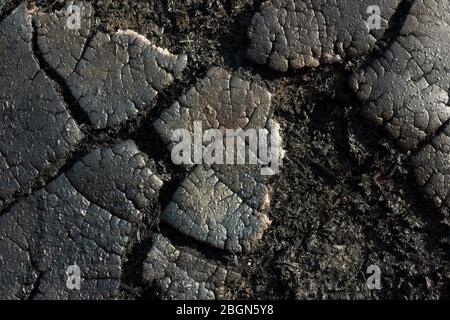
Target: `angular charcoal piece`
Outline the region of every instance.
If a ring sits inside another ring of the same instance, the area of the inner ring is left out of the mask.
[[[443,123],[450,118],[449,96],[450,80],[450,58],[448,54],[448,43],[450,43],[450,5],[448,1],[427,1],[419,0],[415,1],[398,37],[386,51],[379,57],[375,57],[364,70],[359,71],[351,81],[351,85],[361,100],[367,103],[363,110],[363,116],[371,123],[384,129],[391,138],[396,140],[400,148],[404,151],[414,150],[427,136],[432,136]]]
[[[412,158],[412,165],[414,169],[416,180],[421,187],[426,196],[431,199],[437,208],[445,207],[446,209],[450,208],[450,127],[448,124],[443,131],[433,139],[431,143],[425,146],[416,156]]]
[[[187,63],[187,56],[183,55],[178,56],[170,53],[165,49],[157,47],[144,37],[130,30],[119,31],[112,35],[94,31],[92,38],[87,41],[90,35],[92,10],[91,5],[85,2],[69,2],[62,12],[47,14],[39,14],[36,18],[36,23],[38,34],[38,46],[45,60],[64,80],[75,98],[88,115],[93,127],[97,129],[102,129],[114,127],[124,123],[128,120],[135,118],[136,114],[149,106],[158,94],[174,82],[174,77],[180,75]],[[66,13],[70,5],[80,5],[81,20],[80,29],[73,29],[68,27],[70,15]]]
[[[159,188],[163,184],[153,173],[145,156],[141,154],[133,142],[126,142],[111,149],[103,149],[94,151],[85,157],[66,174],[62,174],[47,186],[11,208],[9,212],[0,218],[0,294],[0,298],[11,299],[28,297],[34,287],[33,299],[104,299],[118,297],[120,280],[124,255],[127,251],[130,238],[135,235],[137,226],[134,222],[140,220],[145,206],[149,201],[157,201]],[[69,290],[66,284],[68,277],[66,273],[67,268],[73,265],[79,266],[81,273],[81,290]],[[113,206],[121,199],[127,199],[124,204],[117,208]],[[114,196],[119,196],[112,204],[106,202]]]
[[[188,253],[179,250],[171,244],[169,240],[157,233],[153,238],[153,246],[144,262],[143,273],[143,281],[156,287],[161,297],[165,299],[188,300],[224,299],[226,287],[227,282],[236,279],[237,275],[215,265],[209,263]]]
[[[261,237],[270,224],[270,220],[265,213],[269,204],[269,190],[266,186],[268,181],[267,177],[261,176],[260,165],[226,165],[216,164],[212,167],[199,165],[190,172],[173,196],[172,201],[165,209],[161,216],[162,220],[168,223],[181,232],[209,245],[234,252],[249,251]],[[185,129],[192,133],[194,121],[202,121],[204,131],[213,128],[222,130],[229,129],[260,129],[269,127],[271,94],[257,85],[240,79],[219,68],[212,68],[206,77],[184,95],[172,107],[165,111],[155,123],[155,127],[168,147],[172,149],[171,137],[174,130]]]
[[[248,57],[253,61],[260,64],[267,64],[275,70],[284,72],[290,68],[295,69],[300,69],[304,67],[317,67],[321,62],[330,63],[336,62],[347,56],[356,57],[366,54],[374,45],[376,40],[387,26],[388,22],[401,0],[272,0],[262,3],[260,12],[256,14],[248,31],[249,44],[248,51]],[[371,29],[369,24],[372,11],[367,12],[369,7],[376,5],[380,8],[381,24],[379,29]]]
[[[83,137],[77,125],[67,110],[62,98],[57,94],[50,80],[40,68],[38,62],[32,53],[32,26],[31,19],[26,10],[25,5],[21,5],[10,14],[0,25],[0,171],[0,180],[2,184],[0,191],[0,201],[7,199],[15,192],[29,183],[40,173],[52,163],[64,158]]]
[[[34,18],[36,26],[38,48],[41,54],[52,69],[56,71],[61,77],[66,78],[73,72],[82,55],[91,31],[93,13],[93,9],[90,2],[82,1],[67,1],[63,10],[56,13],[38,13]],[[80,19],[79,23],[74,19],[78,18],[78,13]]]

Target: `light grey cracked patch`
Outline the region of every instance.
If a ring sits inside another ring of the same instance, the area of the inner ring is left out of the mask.
[[[433,135],[450,117],[449,97],[450,79],[450,59],[448,53],[448,44],[450,40],[450,4],[445,1],[419,1],[414,3],[398,37],[388,49],[382,55],[369,62],[368,66],[355,74],[351,81],[351,85],[362,101],[366,102],[362,115],[371,123],[384,129],[391,138],[396,140],[400,148],[405,151],[413,150],[427,137]]]
[[[66,26],[67,18],[66,9],[61,12],[46,14],[42,13],[37,16],[38,46],[45,60],[65,81],[72,94],[87,114],[92,125],[96,129],[101,129],[114,127],[134,118],[141,111],[149,108],[157,95],[173,83],[175,77],[179,76],[186,66],[187,62],[187,55],[173,55],[167,50],[156,46],[143,36],[131,30],[119,31],[111,35],[94,30],[91,40],[86,41],[90,33],[92,9],[90,5],[86,4],[81,6],[81,29],[75,30],[68,30]],[[75,2],[79,4],[85,2]]]
[[[132,31],[128,30],[118,32],[111,36],[100,32],[96,34],[74,71],[66,80],[71,91],[81,106],[87,113],[94,128],[99,129],[116,126],[134,118],[137,114],[151,103],[158,94],[174,82],[174,75],[179,75],[185,67],[187,62],[187,56],[183,55],[178,56],[170,53],[165,49],[154,46],[144,37]]]
[[[366,54],[374,45],[377,39],[383,32],[401,0],[331,0],[270,0],[263,3],[259,12],[254,17],[248,32],[249,43],[248,50],[248,57],[253,61],[260,64],[267,64],[272,68],[278,71],[286,71],[290,69],[300,69],[304,67],[317,67],[321,62],[330,63],[339,61],[345,57],[357,57]],[[374,5],[380,6],[380,30],[371,29],[368,22],[370,16],[367,12],[368,8]]]
[[[240,129],[244,130],[255,129],[267,129],[268,133],[272,131],[272,126],[276,127],[271,122],[271,93],[254,82],[245,81],[221,68],[216,67],[209,70],[205,78],[201,80],[177,100],[169,109],[165,110],[155,122],[154,127],[171,151],[173,147],[172,135],[176,130],[185,129],[194,135],[194,123],[200,121],[203,132],[209,129],[219,129],[225,138],[227,129]],[[202,145],[207,146],[209,142],[204,141]]]
[[[126,142],[117,146],[94,151],[85,157],[66,174],[62,174],[46,187],[11,208],[9,212],[0,219],[0,298],[9,299],[26,298],[34,287],[34,299],[105,299],[118,297],[124,255],[128,249],[129,239],[135,235],[137,225],[132,222],[141,220],[142,211],[137,209],[140,205],[130,206],[127,202],[119,207],[106,203],[111,196],[118,195],[120,199],[130,199],[139,203],[141,197],[145,198],[141,205],[145,205],[147,201],[156,201],[161,183],[152,173],[153,169],[132,142]],[[72,265],[79,265],[82,275],[81,290],[69,290],[66,285],[66,269]],[[35,282],[39,275],[40,280]]]
[[[161,216],[162,220],[167,222],[181,232],[198,240],[218,248],[234,252],[249,251],[262,237],[264,232],[269,226],[271,222],[266,214],[256,209],[239,196],[239,191],[234,191],[221,181],[213,170],[202,166],[197,166],[181,184],[172,197],[172,202],[166,207]],[[260,196],[264,199],[268,199],[267,188],[262,195],[255,194],[255,198]],[[264,189],[264,185],[259,188]]]
[[[6,200],[22,187],[29,183],[51,164],[64,157],[84,137],[77,125],[67,110],[62,98],[55,91],[50,80],[40,68],[38,63],[32,52],[32,31],[31,16],[27,13],[25,5],[21,5],[10,14],[0,25],[0,171],[0,180],[2,184],[0,191],[0,200]]]
[[[212,167],[218,180],[229,188],[229,190],[237,194],[240,199],[247,205],[256,210],[266,211],[270,205],[270,191],[266,184],[269,177],[260,175],[260,167],[256,165],[247,165],[244,171],[240,166],[230,165],[217,165]]]
[[[227,281],[234,281],[238,276],[235,274],[215,265],[209,263],[188,253],[179,250],[171,244],[169,240],[157,233],[153,238],[153,244],[152,248],[148,254],[143,266],[143,281],[152,285],[158,290],[158,294],[164,299],[177,300],[202,300],[225,299]]]
[[[202,125],[204,130],[212,128],[217,129],[234,129],[263,128],[265,127],[269,116],[271,104],[271,94],[266,90],[262,88],[254,82],[249,82],[232,75],[225,70],[217,67],[209,70],[206,77],[189,90],[183,95],[167,110],[162,113],[160,117],[155,123],[155,127],[165,143],[170,144],[173,131],[179,129],[187,129],[193,133],[194,121],[202,121]]]
[[[448,124],[443,131],[433,139],[431,143],[424,146],[422,150],[411,160],[417,182],[421,187],[426,196],[433,201],[437,208],[450,208],[450,127]]]
[[[128,141],[112,148],[100,149],[92,152],[72,167],[66,174],[72,185],[78,190],[87,198],[109,211],[118,216],[127,213],[127,216],[140,218],[141,210],[150,206],[151,202],[156,198],[163,183],[155,174],[150,165],[148,158],[144,154],[139,151],[134,143]]]
[[[172,197],[172,201],[162,213],[161,219],[183,233],[212,246],[234,252],[248,251],[262,238],[264,231],[270,226],[270,221],[265,213],[269,205],[269,190],[266,186],[269,178],[261,176],[259,165],[226,165],[216,164],[211,167],[199,165],[191,171]],[[207,76],[193,87],[170,108],[164,112],[155,123],[155,127],[165,143],[172,149],[171,137],[174,130],[185,129],[192,133],[194,121],[202,121],[204,131],[211,128],[223,130],[232,129],[261,129],[267,127],[270,116],[271,94],[256,84],[238,78],[219,68],[213,68],[208,72]]]
[[[93,8],[90,2],[82,1],[67,1],[65,6],[61,11],[54,13],[37,13],[34,18],[37,35],[37,42],[39,50],[42,55],[51,68],[64,78],[68,77],[73,71],[80,60],[91,30],[93,15]],[[75,7],[79,8],[80,11],[69,11]],[[79,13],[79,26],[74,19],[78,18]]]

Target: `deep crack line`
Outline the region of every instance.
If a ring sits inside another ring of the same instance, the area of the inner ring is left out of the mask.
[[[381,37],[376,43],[372,50],[362,62],[360,68],[364,68],[368,66],[372,62],[374,58],[381,56],[383,52],[390,48],[397,39],[405,22],[408,17],[415,0],[402,0],[392,17],[389,19],[388,27],[385,31]]]
[[[420,142],[416,148],[410,151],[409,158],[413,158],[419,154],[427,145],[433,145],[433,140],[444,132],[446,128],[450,125],[450,118],[445,121],[442,124],[434,133],[427,136],[424,140]],[[449,102],[448,104],[447,102],[447,106],[450,106]]]
[[[55,90],[60,94],[63,99],[70,114],[75,120],[81,130],[84,127],[91,128],[89,117],[87,113],[82,109],[77,100],[73,95],[69,87],[64,80],[56,71],[51,68],[42,55],[42,53],[39,49],[38,40],[38,32],[37,28],[36,23],[33,18],[32,23],[33,30],[32,41],[32,49],[34,57],[36,58],[39,64],[40,69],[44,72],[49,79],[58,86],[59,90]]]
[[[31,292],[30,293],[26,299],[30,301],[33,300],[36,295],[40,293],[39,286],[40,288],[41,282],[46,272],[40,272],[37,278],[34,283],[33,283]]]
[[[16,205],[33,194],[49,185],[52,181],[56,180],[59,176],[67,171],[81,159],[86,155],[87,155],[89,151],[86,151],[81,148],[70,153],[69,157],[58,162],[55,166],[47,168],[47,170],[38,176],[32,181],[30,183],[19,190],[13,195],[9,201],[5,201],[3,207],[0,211],[0,217],[5,215]]]
[[[130,123],[146,122],[148,117],[153,118],[156,116],[142,112],[138,118],[128,122],[119,127],[114,129],[100,130],[94,131],[91,126],[88,116],[72,94],[64,79],[54,70],[53,70],[45,60],[38,46],[38,33],[36,23],[32,20],[33,33],[32,36],[32,53],[38,63],[40,68],[50,80],[55,90],[60,94],[63,99],[65,107],[80,127],[84,134],[84,138],[78,144],[67,156],[46,167],[38,176],[15,192],[9,199],[5,200],[0,208],[0,216],[7,214],[11,209],[15,205],[39,190],[45,187],[59,176],[68,170],[79,160],[91,151],[99,146],[111,146],[123,141],[134,137],[136,133],[141,131],[145,125],[140,125],[136,128],[130,127]],[[93,31],[88,37],[83,52],[85,51],[94,35],[96,31]]]
[[[429,48],[428,45],[418,48],[411,44],[407,45],[410,37],[431,37],[433,24],[421,20],[420,16],[434,15],[421,3],[414,0],[402,0],[389,22],[389,27],[377,43],[375,48],[361,63],[360,69],[361,73],[355,73],[354,77],[348,83],[366,105],[361,111],[367,114],[362,116],[376,127],[382,127],[387,132],[388,138],[395,140],[395,145],[401,153],[415,156],[426,146],[432,143],[433,139],[441,134],[449,124],[450,120],[446,114],[449,106],[448,98],[441,99],[433,89],[439,90],[447,95],[449,91],[448,84],[442,84],[442,79],[429,82],[430,73],[439,72],[442,58],[432,61],[428,57],[438,52],[438,47]],[[381,82],[388,81],[393,72],[398,77],[416,71],[422,78],[391,84],[399,88],[412,90],[408,99],[399,94],[394,94],[393,102],[397,98],[405,104],[415,103],[414,108],[396,102],[393,106],[387,108],[388,103],[383,100],[389,94],[393,94],[392,90],[380,89]],[[414,67],[402,69],[401,73],[386,66],[392,64],[409,63],[415,61]],[[375,107],[381,108],[388,115],[392,107],[392,116],[380,116],[380,125],[372,119],[375,115]],[[416,51],[420,53],[428,63],[434,63],[433,67],[429,70],[416,61],[419,55]],[[391,55],[399,54],[400,50],[415,53],[414,57],[405,58],[397,57],[393,59]],[[417,119],[413,121],[414,117],[420,118],[419,112],[427,112],[428,120],[418,121]],[[409,125],[414,127],[408,135],[402,133]],[[436,40],[439,39],[439,29],[434,29]],[[445,19],[438,15],[438,19],[445,23]],[[422,102],[424,106],[417,107]],[[424,31],[428,30],[429,35]],[[444,68],[441,72],[446,72]],[[373,90],[378,93],[373,94]]]

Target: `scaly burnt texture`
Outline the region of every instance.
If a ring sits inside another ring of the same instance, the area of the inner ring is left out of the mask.
[[[25,6],[21,5],[0,24],[0,113],[1,117],[0,126],[0,180],[2,184],[0,191],[0,204],[34,179],[46,168],[59,159],[63,159],[83,137],[78,126],[69,113],[62,98],[55,90],[50,80],[40,66],[32,51],[32,18],[27,12]]]
[[[10,299],[68,298],[259,299],[441,299],[449,297],[450,226],[448,216],[448,137],[446,67],[447,8],[445,1],[340,1],[196,0],[176,1],[94,0],[90,2],[28,0],[28,11],[18,5],[21,0],[0,0],[0,74],[3,78],[0,88],[0,213],[0,297]],[[194,120],[201,120],[204,128],[263,128],[276,133],[280,122],[287,152],[280,174],[271,179],[261,175],[261,166],[235,165],[178,166],[171,162],[171,130],[185,128],[191,133]],[[389,135],[413,153],[412,166],[421,189],[436,206],[421,198],[411,171],[410,154],[401,154],[379,133],[360,120],[361,108],[369,122],[381,121],[397,136]],[[67,267],[75,264],[81,267],[81,291],[67,289]],[[370,264],[381,267],[381,290],[368,290],[366,269]],[[369,30],[369,6],[380,5],[381,30]],[[68,28],[76,11],[69,12],[70,5],[80,7],[80,28]],[[359,102],[346,85],[354,69],[360,69],[350,83],[358,92]],[[159,91],[149,82],[161,80],[166,85]],[[135,53],[144,58],[127,61]]]
[[[151,284],[157,288],[159,296],[164,299],[189,300],[201,300],[224,299],[228,293],[227,282],[233,281],[237,277],[233,272],[229,272],[223,268],[207,262],[202,259],[178,249],[170,243],[168,239],[159,234],[153,235],[153,245],[144,262],[144,267],[143,276],[144,282]]]
[[[390,46],[379,56],[372,57],[365,68],[357,73],[351,80],[351,85],[360,99],[366,103],[363,112],[363,116],[374,125],[382,127],[387,134],[398,143],[399,147],[404,151],[414,150],[425,139],[433,135],[450,117],[450,109],[448,105],[450,84],[450,59],[448,53],[448,44],[450,40],[450,4],[446,1],[427,1],[419,0],[414,2],[408,15],[398,35]]]
[[[431,142],[425,146],[423,148],[417,155],[413,157],[412,162],[417,182],[418,182],[427,197],[430,198],[437,207],[442,209],[448,213],[450,208],[450,127],[448,124],[443,131],[433,138]]]
[[[92,125],[96,129],[101,129],[115,127],[135,118],[137,114],[145,108],[149,108],[157,95],[173,83],[174,77],[179,76],[186,65],[188,58],[184,55],[179,56],[171,54],[165,49],[154,46],[148,39],[130,30],[119,31],[112,35],[91,30],[92,5],[69,2],[64,10],[57,13],[37,15],[38,45],[48,65],[60,75],[81,107],[87,114]],[[80,29],[73,29],[68,24],[67,10],[70,6],[79,4],[81,14]],[[92,38],[88,37],[92,33]]]
[[[267,64],[272,68],[278,71],[286,71],[290,68],[295,69],[300,69],[304,67],[318,67],[321,62],[330,63],[338,62],[347,57],[359,57],[369,52],[374,46],[378,37],[382,34],[390,18],[401,1],[397,0],[304,0],[270,0],[263,3],[260,11],[254,17],[248,32],[249,41],[248,56],[252,61],[261,64]],[[379,6],[380,29],[371,28],[371,15],[378,14],[377,10],[367,11],[372,6]]]
[[[62,11],[50,14],[46,13],[38,13],[34,19],[36,27],[38,48],[45,59],[51,68],[64,78],[68,77],[75,69],[82,56],[93,28],[93,10],[92,6],[89,2],[79,1],[67,1],[66,5]],[[77,12],[73,8],[79,8],[80,19],[79,22],[75,20]]]
[[[0,280],[0,297],[4,299],[20,299],[28,297],[35,299],[105,299],[118,297],[122,266],[128,245],[147,206],[158,198],[158,194],[163,182],[154,175],[154,171],[146,156],[142,154],[132,142],[128,141],[119,145],[94,151],[85,157],[68,171],[58,177],[45,188],[12,207],[8,213],[0,218],[0,272],[2,276]],[[71,290],[66,285],[67,280],[66,269],[73,264],[80,267],[82,284],[80,290]]]
[[[262,178],[259,165],[239,165],[232,169],[225,165],[216,164],[210,168],[205,165],[198,165],[182,183],[173,196],[173,200],[163,212],[161,218],[183,233],[207,244],[234,252],[248,251],[262,238],[263,232],[270,226],[270,221],[265,212],[268,206],[269,191],[264,184],[266,179]],[[206,77],[184,95],[170,108],[162,113],[155,125],[163,140],[173,149],[172,134],[176,129],[184,129],[194,134],[194,121],[201,121],[203,130],[214,129],[261,129],[269,125],[271,94],[254,83],[242,80],[219,68],[212,68]],[[279,156],[283,151],[277,150]]]

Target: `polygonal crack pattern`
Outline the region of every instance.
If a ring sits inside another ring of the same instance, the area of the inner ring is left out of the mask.
[[[448,44],[450,40],[450,5],[448,1],[429,1],[419,0],[414,2],[401,30],[399,35],[391,45],[384,51],[382,55],[371,60],[366,68],[356,73],[351,81],[351,85],[360,99],[366,103],[362,115],[371,123],[384,129],[391,138],[396,140],[400,148],[404,151],[414,150],[425,138],[433,135],[450,117],[449,97],[450,77],[450,58],[448,54]]]
[[[92,39],[88,39],[90,32],[92,7],[88,4],[78,3],[81,7],[82,18],[79,29],[67,30],[67,8],[58,13],[42,14],[36,16],[39,48],[48,64],[64,79],[72,94],[82,108],[87,114],[92,125],[96,129],[112,128],[135,118],[140,111],[151,108],[151,103],[159,93],[172,84],[176,76],[180,75],[187,63],[187,56],[183,55],[178,56],[170,53],[165,49],[157,47],[144,37],[130,30],[119,31],[112,35],[94,31]]]
[[[159,119],[155,123],[155,127],[166,144],[170,144],[172,133],[178,129],[186,129],[194,133],[194,121],[201,121],[203,130],[212,129],[236,129],[238,128],[247,129],[251,128],[256,129],[265,127],[269,116],[271,103],[271,94],[253,82],[249,82],[232,75],[222,68],[211,68],[204,79],[200,81],[183,95],[167,110],[162,113]]]
[[[156,234],[153,238],[153,245],[144,262],[143,271],[143,281],[155,287],[159,296],[164,299],[177,300],[189,300],[198,299],[202,300],[223,299],[227,297],[227,284],[237,279],[238,275],[206,261],[191,254],[178,249],[171,244],[169,240],[160,234]]]
[[[79,1],[67,1],[63,10],[55,13],[37,13],[34,18],[37,35],[37,42],[39,50],[41,54],[52,69],[56,71],[61,77],[66,78],[75,70],[77,63],[81,60],[84,49],[91,33],[93,12],[92,6],[89,2]],[[77,21],[71,19],[68,13],[75,7],[79,8],[80,18],[79,25],[76,24]]]
[[[259,165],[225,165],[215,164],[211,166],[199,165],[194,168],[173,195],[172,201],[162,213],[161,219],[183,233],[209,245],[234,252],[248,251],[262,238],[264,231],[270,226],[270,221],[265,212],[269,203],[269,189],[265,186],[267,178],[261,176]],[[270,115],[271,97],[270,93],[254,83],[242,80],[219,68],[213,68],[208,72],[207,76],[193,87],[170,108],[164,112],[155,123],[155,127],[168,147],[172,150],[171,136],[175,129],[185,129],[189,132],[194,133],[194,121],[201,121],[203,130],[213,129],[260,129],[268,126]]]
[[[91,153],[75,164],[70,170],[66,172],[66,175],[75,189],[82,191],[84,196],[91,202],[93,202],[117,216],[126,220],[130,217],[134,219],[130,222],[136,222],[141,220],[141,214],[143,209],[148,208],[157,197],[159,189],[162,187],[162,181],[154,174],[153,165],[149,166],[150,162],[145,155],[138,150],[134,143],[128,142],[109,148],[99,149]]]
[[[219,177],[213,169],[198,165],[181,184],[174,194],[171,202],[162,213],[161,218],[179,231],[200,241],[221,249],[225,249],[234,252],[249,251],[262,237],[264,232],[269,226],[271,222],[265,213],[260,212],[264,203],[260,204],[260,208],[252,207],[241,198],[238,191],[233,190],[220,180]],[[262,197],[268,200],[268,191],[263,185],[258,184],[258,188],[264,189],[261,195],[255,194],[256,197]],[[251,175],[260,172],[249,172],[248,174],[251,180],[250,187],[258,182]]]
[[[417,155],[412,158],[412,164],[417,182],[421,186],[424,193],[428,198],[432,200],[436,207],[446,210],[450,207],[450,127],[448,124],[445,129],[435,137],[432,139],[431,143],[427,144]]]
[[[26,10],[25,5],[21,5],[0,24],[0,117],[0,180],[2,184],[0,191],[0,203],[10,197],[17,191],[32,181],[43,170],[58,159],[63,159],[83,137],[77,125],[67,110],[62,98],[54,89],[50,80],[40,68],[32,50],[32,19]]]
[[[260,64],[267,64],[275,70],[284,72],[290,69],[300,69],[304,67],[317,67],[321,62],[330,63],[337,62],[346,57],[359,57],[369,52],[383,32],[401,0],[293,0],[271,0],[263,3],[260,12],[256,14],[248,31],[249,42],[248,57],[253,61]],[[370,12],[368,14],[368,8],[376,4],[380,9],[380,29],[371,29]]]
[[[130,240],[136,234],[137,224],[142,218],[144,212],[151,215],[157,214],[145,209],[149,203],[157,201],[162,182],[154,173],[153,165],[137,148],[133,142],[128,141],[111,148],[104,148],[91,152],[65,174],[61,174],[45,188],[38,191],[26,199],[14,205],[8,213],[0,218],[0,298],[9,299],[30,297],[36,299],[105,299],[118,297],[123,262]],[[81,290],[72,290],[66,286],[67,280],[66,269],[72,265],[79,266],[81,273]]]

